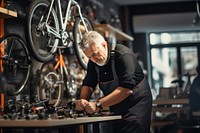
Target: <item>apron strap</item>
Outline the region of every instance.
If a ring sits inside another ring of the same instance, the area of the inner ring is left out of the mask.
[[[114,42],[113,44],[111,44],[110,56],[111,60],[111,66],[112,64],[111,68],[112,66],[112,72],[115,72],[113,73],[115,77],[116,74],[117,76],[115,69],[115,64],[114,57],[116,45]],[[100,72],[99,67],[95,66],[95,69],[98,75],[100,74]],[[100,79],[99,80],[100,82]]]
[[[112,60],[114,57],[116,44],[114,42],[111,46],[111,53],[110,54]]]

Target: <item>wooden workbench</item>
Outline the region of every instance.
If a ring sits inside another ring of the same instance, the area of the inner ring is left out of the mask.
[[[42,127],[51,127],[71,125],[78,124],[82,124],[98,122],[103,122],[108,121],[117,120],[121,119],[121,116],[103,116],[101,117],[83,117],[73,118],[55,119],[50,119],[50,118],[46,120],[27,120],[23,119],[19,120],[8,120],[0,119],[0,127],[18,127],[16,128],[23,127],[25,128],[30,127],[37,127],[35,128]]]
[[[152,116],[152,120],[151,125],[154,131],[157,128],[161,128],[167,125],[174,124],[176,124],[175,121],[170,120],[166,120],[160,121],[155,120],[156,114],[156,112],[164,113],[165,114],[176,113],[177,115],[177,119],[180,119],[180,114],[183,109],[182,106],[190,104],[189,103],[189,99],[187,98],[183,99],[156,99],[153,101]]]
[[[121,116],[99,116],[97,117],[82,117],[72,118],[56,119],[52,119],[50,118],[46,120],[27,120],[23,119],[19,120],[8,120],[0,119],[0,128],[2,128],[4,132],[5,133],[15,133],[15,130],[20,129],[24,130],[23,131],[23,133],[32,133],[39,132],[36,130],[44,129],[48,130],[49,129],[57,130],[58,132],[59,133],[67,132],[80,133],[87,133],[88,131],[87,129],[89,125],[93,127],[92,131],[96,133],[99,133],[100,131],[100,123],[105,122],[114,121],[112,120],[117,120],[121,119]],[[108,124],[109,126],[109,123],[105,123]]]

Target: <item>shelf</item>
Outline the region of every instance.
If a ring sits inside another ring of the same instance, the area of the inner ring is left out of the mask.
[[[179,112],[183,109],[182,108],[172,107],[153,107],[152,110],[154,112],[158,111],[159,112]]]
[[[110,34],[111,34],[116,37],[117,40],[124,41],[126,40],[133,41],[134,39],[132,36],[128,35],[120,30],[108,24],[96,24],[95,26],[95,30],[96,30],[101,33],[104,32],[108,31],[109,33]]]
[[[157,99],[153,101],[153,104],[165,105],[166,104],[189,104],[189,99]]]
[[[8,18],[17,17],[17,12],[10,10],[9,10],[5,8],[0,7],[0,18]]]
[[[198,116],[199,118],[200,114],[200,111],[193,111],[192,114],[194,116]]]
[[[167,125],[175,124],[175,122],[173,121],[152,121],[151,124],[151,126],[155,128],[156,127],[163,127]]]

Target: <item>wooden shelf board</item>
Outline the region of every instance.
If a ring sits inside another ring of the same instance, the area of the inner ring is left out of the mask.
[[[120,30],[108,24],[97,24],[93,27],[95,27],[95,30],[102,32],[108,31],[110,33],[115,35],[117,40],[123,40],[121,41],[125,40],[128,40],[133,41],[134,39],[132,36],[128,35]]]
[[[193,111],[192,114],[194,116],[200,116],[200,111]]]
[[[153,107],[152,110],[154,112],[158,111],[161,112],[178,112],[182,110],[182,108],[170,107]]]
[[[17,12],[10,10],[9,10],[5,8],[0,7],[0,18],[8,18],[17,17]]]
[[[157,104],[161,105],[168,104],[173,104],[171,105],[176,104],[189,104],[189,99],[157,99],[153,101],[153,104]]]
[[[155,128],[156,127],[163,127],[167,125],[175,124],[175,122],[173,121],[152,121],[151,124],[151,126]]]

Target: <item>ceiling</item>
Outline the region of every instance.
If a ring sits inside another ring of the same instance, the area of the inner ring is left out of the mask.
[[[194,25],[193,23],[193,19],[197,16],[196,9],[195,8],[195,12],[174,13],[156,14],[152,14],[136,15],[132,17],[134,30],[135,33],[142,32],[154,32],[173,31],[182,31],[195,30],[199,30],[200,28],[200,22],[198,25]],[[172,2],[179,2],[184,1],[182,2],[190,1],[192,1],[190,0],[113,0],[121,6],[126,6],[142,4],[151,4],[155,3]],[[193,0],[192,0],[194,3],[194,5],[196,0]]]
[[[133,5],[139,4],[143,4],[158,3],[171,2],[186,1],[192,1],[190,0],[112,0],[114,1],[118,4],[122,6]],[[194,1],[196,0],[192,0]]]

